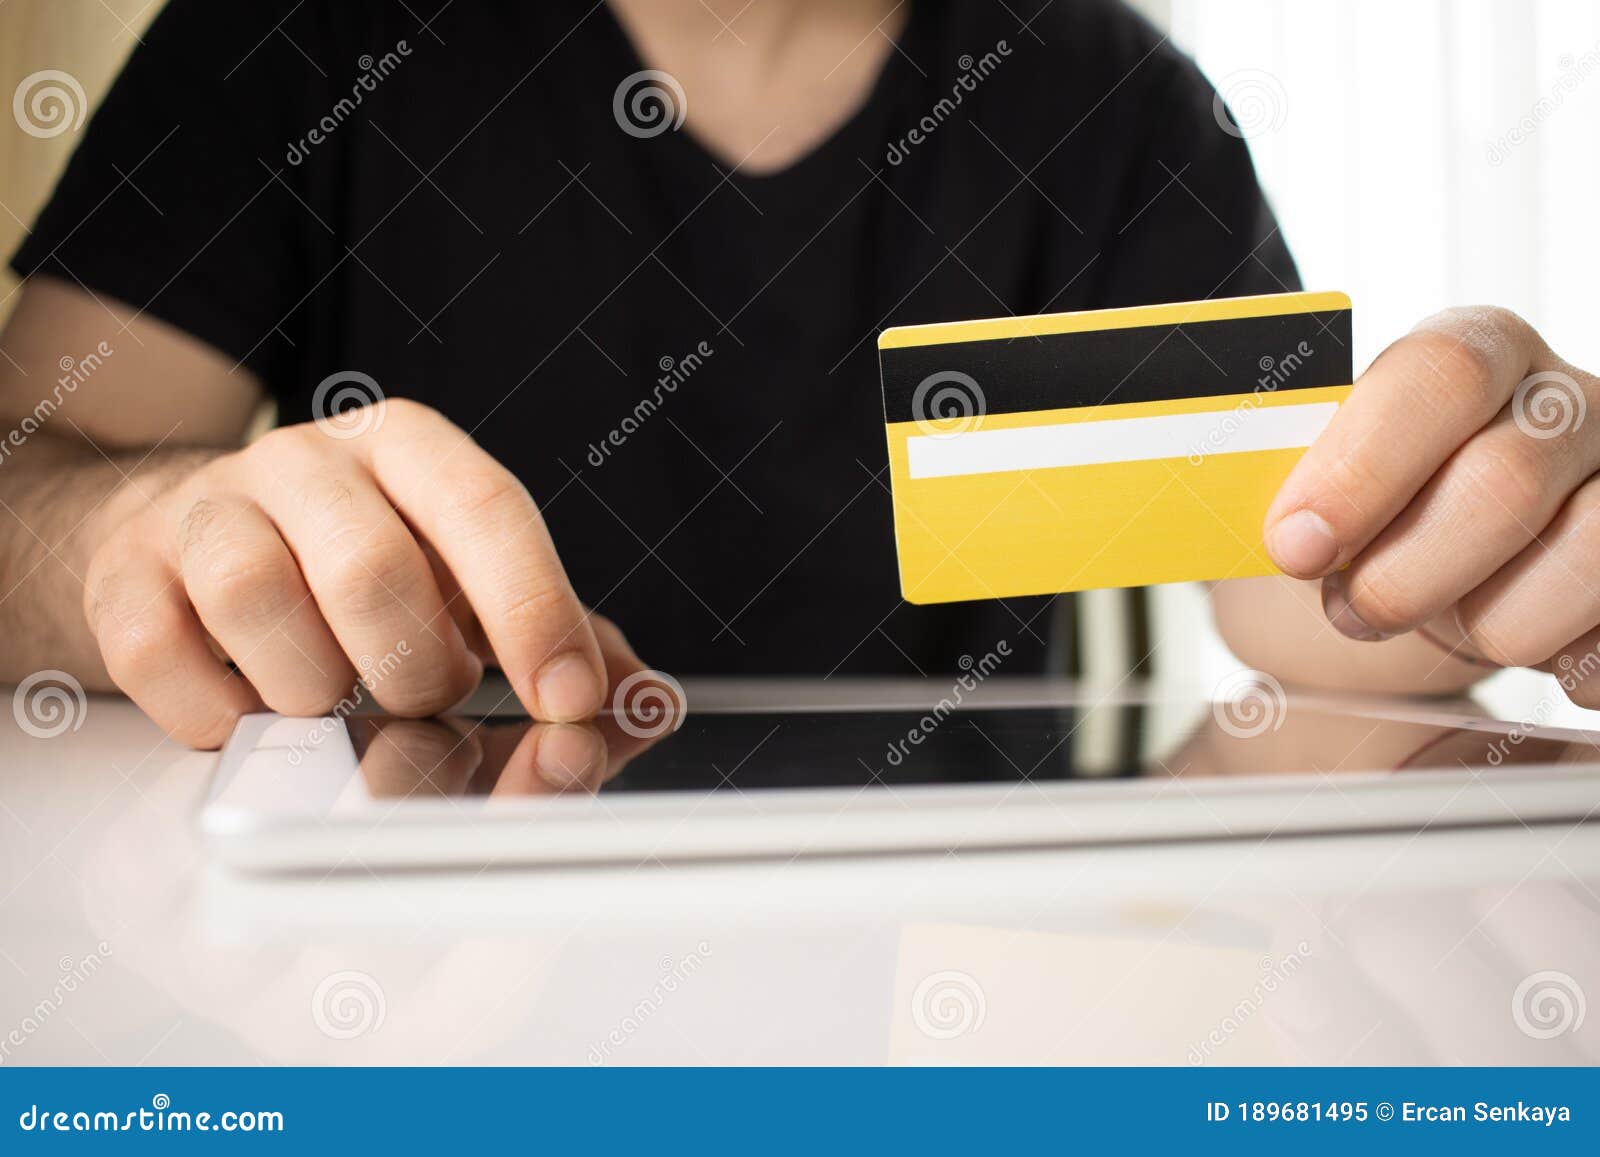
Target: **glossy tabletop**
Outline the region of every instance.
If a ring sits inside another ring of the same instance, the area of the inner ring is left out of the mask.
[[[6,726],[0,742],[0,1063],[237,1064],[1074,1063],[1596,1063],[1600,1054],[1600,928],[1600,823],[1524,823],[1508,805],[1503,822],[1473,828],[1070,848],[606,867],[239,876],[209,861],[193,823],[217,756],[175,748],[125,700],[92,696],[78,728],[46,739]],[[927,702],[925,684],[688,684],[693,704]],[[1067,704],[1084,693],[1059,685],[1046,695]]]

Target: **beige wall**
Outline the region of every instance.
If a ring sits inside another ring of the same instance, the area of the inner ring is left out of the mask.
[[[0,253],[7,260],[33,221],[83,129],[39,137],[26,132],[14,111],[14,102],[25,79],[46,69],[68,73],[83,90],[88,111],[94,107],[164,0],[3,0],[0,4]],[[15,279],[8,269],[0,270],[0,323],[15,303]],[[68,85],[41,79],[24,91],[25,96],[48,84],[76,99]],[[32,122],[37,132],[51,133],[55,121]]]

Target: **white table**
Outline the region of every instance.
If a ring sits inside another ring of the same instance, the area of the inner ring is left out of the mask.
[[[247,878],[207,863],[191,824],[216,756],[176,749],[126,701],[92,696],[81,729],[47,740],[0,728],[0,1063],[236,1064],[269,1063],[1334,1063],[1590,1063],[1600,1060],[1600,1002],[1600,823],[1546,825],[1100,848],[616,868]],[[690,685],[696,705],[773,693],[720,684]],[[832,685],[817,692],[859,700],[862,689]],[[916,688],[883,686],[879,696],[918,696]],[[1544,1038],[1540,1024],[1566,1022],[1560,1034]],[[1513,1011],[1519,985],[1533,1012]]]

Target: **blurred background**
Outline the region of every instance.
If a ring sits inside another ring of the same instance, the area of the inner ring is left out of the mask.
[[[66,73],[81,91],[90,110],[96,105],[164,0],[6,0],[0,3],[0,91],[10,114],[0,120],[0,249],[7,262],[45,201],[82,131],[50,120],[43,130],[54,135],[36,136],[24,131],[14,109],[18,90],[26,78],[47,69]],[[0,269],[0,324],[15,303],[16,280],[8,268]],[[62,89],[76,99],[72,85],[61,80]],[[76,117],[77,109],[62,114]]]
[[[1492,302],[1523,312],[1569,361],[1600,369],[1600,337],[1590,280],[1600,261],[1595,199],[1600,185],[1600,3],[1595,0],[1345,0],[1333,5],[1286,0],[1138,0],[1136,6],[1195,58],[1225,97],[1246,137],[1308,288],[1346,290],[1355,303],[1357,369],[1417,320],[1449,304]],[[13,96],[26,79],[46,69],[67,74],[57,85],[83,107],[62,110],[69,119],[94,106],[163,0],[0,0],[0,95]],[[0,120],[0,246],[9,256],[40,207],[82,129],[65,126],[45,137],[24,132],[16,116]],[[1236,665],[1211,633],[1203,592],[1188,586],[1156,591],[1152,636],[1162,641],[1153,667],[1162,681],[1205,692]],[[1494,706],[1550,700],[1549,721],[1585,720],[1542,677],[1516,671],[1494,677],[1484,691]],[[1104,653],[1122,634],[1090,631],[1087,640],[1089,670],[1125,671],[1127,657]],[[15,302],[15,279],[0,270],[0,322]],[[1097,602],[1107,618],[1123,612],[1111,591],[1089,598],[1090,622]]]
[[[1427,315],[1451,304],[1495,303],[1529,317],[1560,354],[1586,369],[1600,366],[1593,280],[1600,261],[1595,191],[1600,188],[1600,4],[1589,0],[1346,0],[1334,4],[1293,3],[1288,0],[1164,0],[1139,6],[1196,59],[1234,111],[1308,288],[1346,290],[1353,300],[1358,373],[1387,343]],[[1545,721],[1594,726],[1594,714],[1567,705],[1550,680],[1525,672],[1507,672],[1481,688],[1491,705],[1514,713],[1530,702],[1550,705]]]
[[[1600,234],[1595,209],[1600,179],[1600,5],[1588,0],[1391,0],[1309,4],[1259,0],[1173,0],[1162,12],[1175,40],[1195,57],[1241,119],[1260,173],[1309,288],[1343,289],[1355,300],[1358,368],[1421,317],[1447,305],[1490,301],[1527,315],[1563,356],[1586,368],[1600,365],[1600,331],[1594,324],[1593,272],[1600,261]]]

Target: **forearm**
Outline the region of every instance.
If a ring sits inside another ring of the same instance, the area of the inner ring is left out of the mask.
[[[222,451],[187,448],[101,453],[84,438],[67,439],[40,430],[0,458],[0,630],[7,643],[0,651],[0,682],[14,683],[39,669],[65,669],[90,690],[113,690],[84,611],[84,583],[90,557],[107,535],[170,485]]]
[[[1266,672],[1287,683],[1322,689],[1379,693],[1450,694],[1466,688],[1486,673],[1486,668],[1449,655],[1445,649],[1414,632],[1381,642],[1361,642],[1348,639],[1330,626],[1323,611],[1318,582],[1304,582],[1279,576],[1217,583],[1212,590],[1212,605],[1217,628],[1234,655],[1247,665]]]

